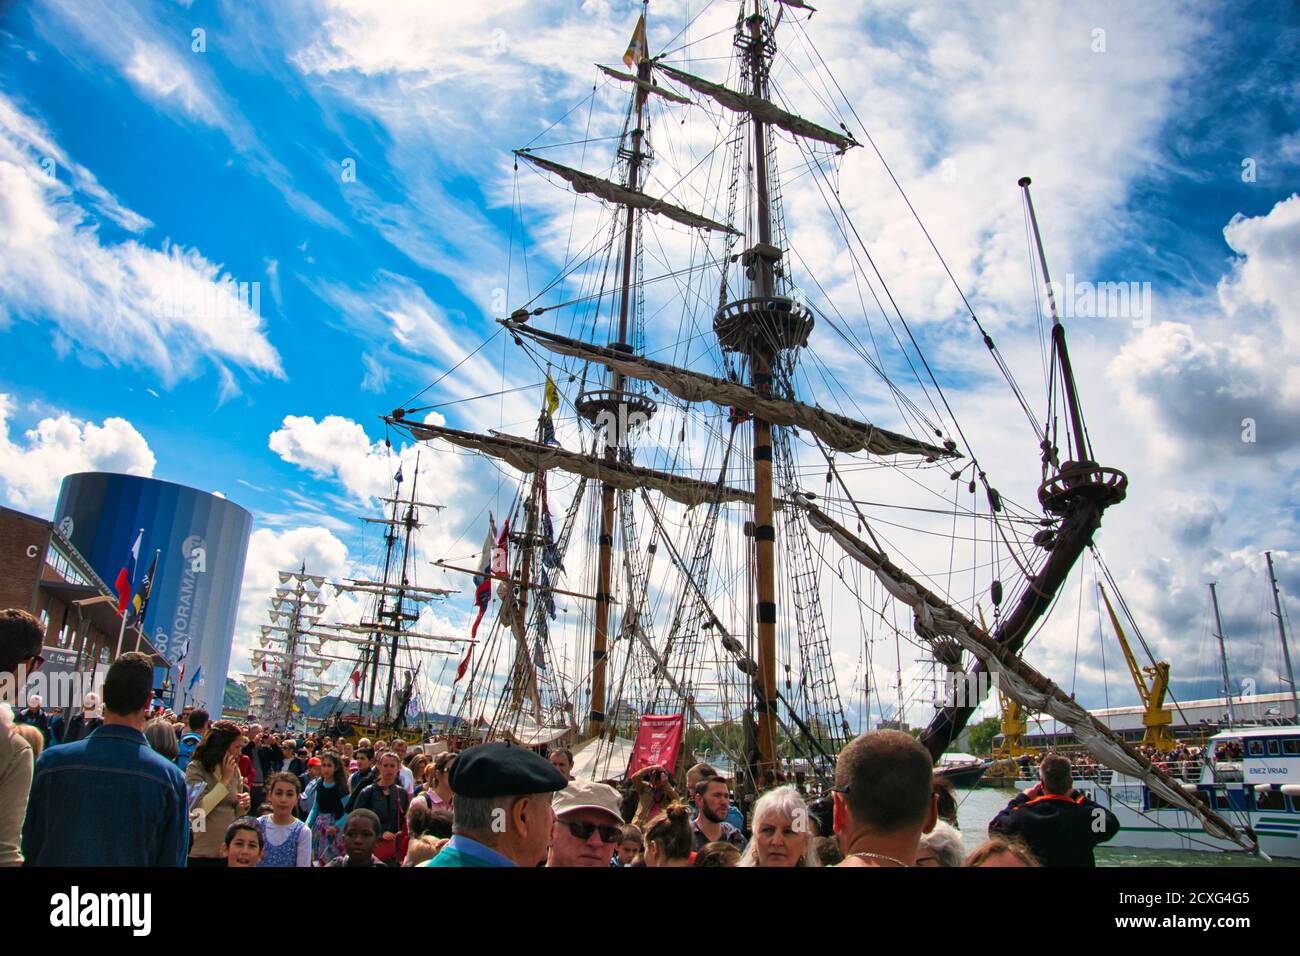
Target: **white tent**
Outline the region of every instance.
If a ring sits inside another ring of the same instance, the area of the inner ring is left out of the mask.
[[[574,749],[574,763],[572,774],[575,778],[594,780],[600,782],[623,777],[630,762],[635,742],[624,738],[616,738],[612,742],[602,738],[594,738],[583,742]]]

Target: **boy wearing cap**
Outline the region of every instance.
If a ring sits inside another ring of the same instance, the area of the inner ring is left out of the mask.
[[[419,865],[431,867],[535,867],[546,861],[554,822],[551,796],[569,783],[546,759],[528,749],[502,742],[474,746],[462,752],[452,766],[448,779],[453,793],[453,837],[435,858]]]
[[[613,854],[622,836],[623,822],[620,812],[621,797],[618,792],[608,785],[585,780],[575,780],[555,795],[552,805],[555,816],[547,867],[590,867],[609,868],[614,865]]]

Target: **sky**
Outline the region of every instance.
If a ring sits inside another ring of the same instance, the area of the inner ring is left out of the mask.
[[[417,450],[379,419],[420,399],[436,422],[526,432],[540,403],[540,376],[509,353],[492,320],[535,298],[579,240],[608,223],[609,210],[513,165],[510,149],[618,132],[624,94],[591,65],[617,63],[642,4],[617,0],[496,0],[475,4],[302,0],[273,4],[48,0],[0,8],[0,502],[48,516],[64,474],[91,469],[150,475],[223,494],[255,515],[231,672],[242,669],[279,569],[304,561],[319,574],[364,576],[379,551],[374,527],[363,525],[402,462],[411,476]],[[791,24],[781,90],[808,117],[870,135],[1037,409],[1044,407],[1039,331],[1017,177],[1030,173],[1051,270],[1070,300],[1062,304],[1091,437],[1102,459],[1130,474],[1130,498],[1108,514],[1097,540],[1154,654],[1173,660],[1173,689],[1183,700],[1213,694],[1217,683],[1206,583],[1218,580],[1234,678],[1278,691],[1280,656],[1262,559],[1272,549],[1290,618],[1299,617],[1300,302],[1300,12],[1290,3],[1227,9],[1216,3],[925,3],[857,0],[826,4],[805,23]],[[981,453],[1017,501],[1032,501],[1038,451],[934,254],[870,145],[833,165],[839,195]],[[1137,703],[1114,642],[1100,625],[1087,561],[1026,657],[1091,706]],[[426,556],[473,562],[489,508],[501,513],[513,492],[500,471],[464,456],[422,457],[439,514]],[[719,81],[736,3],[657,0],[650,14],[650,48]],[[847,315],[859,306],[847,261],[811,176],[794,176],[784,196],[792,247],[817,269],[828,299]],[[821,338],[819,354],[851,404],[888,416],[894,406],[864,383],[852,356]],[[1135,282],[1145,308],[1122,314],[1088,303],[1090,287]],[[665,117],[664,140],[700,156],[714,128]],[[666,145],[654,171],[683,203],[698,198]],[[857,636],[832,633],[841,684],[858,664]],[[658,232],[665,262],[699,249],[688,230]],[[463,594],[431,622],[461,634],[471,615]],[[609,142],[594,142],[560,160],[609,168]],[[804,83],[812,43],[825,69]],[[878,654],[877,685],[895,668]],[[528,385],[500,398],[464,400]]]

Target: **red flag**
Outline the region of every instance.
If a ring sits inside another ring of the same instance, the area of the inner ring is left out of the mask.
[[[354,696],[360,697],[359,685],[361,677],[359,669],[354,669],[351,675],[350,679],[354,686]]]
[[[471,644],[466,654],[460,663],[457,670],[453,683],[457,683],[463,677],[467,670],[471,657],[473,645]]]
[[[127,568],[123,566],[120,570],[115,583],[115,587],[119,597],[117,608],[118,614],[121,615],[125,613],[128,607],[132,590]]]

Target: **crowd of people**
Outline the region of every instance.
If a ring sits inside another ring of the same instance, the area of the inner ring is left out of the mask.
[[[839,753],[832,791],[812,801],[793,784],[772,787],[741,811],[728,780],[713,767],[697,763],[678,779],[670,767],[645,767],[621,782],[573,779],[573,754],[495,742],[435,754],[402,739],[346,741],[320,733],[279,733],[190,711],[178,716],[153,708],[153,669],[147,656],[127,652],[111,664],[103,686],[102,715],[79,723],[75,739],[48,740],[45,727],[0,711],[0,865],[284,867],[462,866],[633,867],[1003,866],[1092,865],[1092,849],[1119,828],[1113,816],[1071,788],[1071,764],[1061,756],[1042,761],[1042,783],[1013,800],[990,824],[988,841],[968,855],[960,832],[952,787],[934,775],[930,754],[909,734],[886,730],[861,735]],[[0,615],[0,675],[40,667],[41,629],[25,611],[2,611]]]
[[[1155,766],[1174,777],[1184,781],[1193,782],[1199,777],[1202,762],[1206,755],[1204,748],[1181,742],[1171,748],[1163,750],[1147,744],[1134,744],[1133,748],[1152,762]],[[1100,779],[1111,772],[1086,750],[1060,754],[1071,762],[1075,779]],[[1022,780],[1036,778],[1046,754],[1041,752],[1023,754],[1016,758]],[[1232,759],[1232,747],[1240,760],[1240,741],[1220,744],[1217,760]]]

